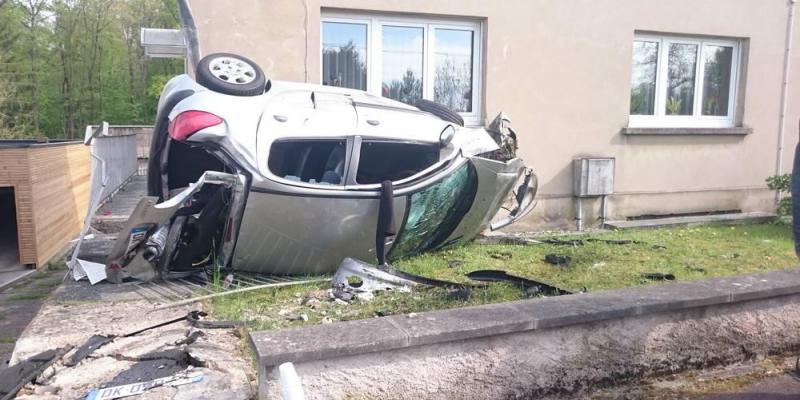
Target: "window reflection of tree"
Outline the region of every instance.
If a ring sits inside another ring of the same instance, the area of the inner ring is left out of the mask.
[[[705,55],[703,99],[703,115],[727,115],[732,57],[732,51],[731,47],[709,46],[704,49],[713,52],[712,56]]]
[[[630,109],[631,114],[636,115],[653,115],[655,107],[654,104],[656,84],[656,72],[658,57],[658,43],[650,42],[636,42],[634,45],[633,72],[633,78]]]
[[[697,45],[673,44],[669,46],[668,57],[668,75],[667,114],[674,115],[691,115],[693,112],[695,79],[695,72],[697,57]]]
[[[436,102],[446,106],[451,109],[461,112],[471,112],[471,69],[469,65],[465,63],[455,63],[452,59],[448,57],[437,66],[434,87],[434,98]]]
[[[366,67],[365,63],[361,58],[361,53],[352,40],[342,46],[325,46],[323,50],[323,85],[352,88],[366,90]]]
[[[416,76],[411,69],[407,69],[401,80],[392,80],[388,85],[385,81],[382,86],[382,95],[408,104],[413,104],[418,100],[422,98],[422,85],[421,78]]]

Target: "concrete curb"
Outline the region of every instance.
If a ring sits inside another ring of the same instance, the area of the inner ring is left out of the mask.
[[[402,315],[284,330],[249,333],[258,358],[261,395],[273,389],[274,371],[277,365],[290,360],[319,393],[362,385],[372,373],[371,381],[389,373],[393,384],[408,386],[409,397],[420,388],[411,371],[429,369],[425,379],[451,391],[474,384],[473,379],[488,379],[500,369],[512,371],[494,377],[527,394],[571,390],[577,385],[588,385],[628,374],[637,375],[724,363],[748,357],[753,353],[770,353],[800,346],[800,338],[780,333],[800,324],[800,305],[800,269],[787,270],[690,282],[682,282],[422,313],[412,318]],[[461,366],[451,360],[472,357],[473,353],[495,355],[470,361],[469,369],[486,368],[486,378],[471,375],[458,382],[442,383]],[[554,383],[535,382],[554,369],[549,363],[561,358],[575,370],[564,369]],[[583,358],[597,352],[598,340],[606,358],[584,362]],[[469,392],[469,397],[495,396],[496,387],[486,387],[487,392]],[[609,369],[598,372],[596,362],[605,362]],[[547,359],[536,358],[543,351],[554,352]],[[433,372],[432,363],[448,371]],[[575,350],[583,348],[576,363]],[[661,349],[650,355],[643,354],[655,348]],[[505,378],[522,373],[522,378]],[[335,376],[339,382],[329,381]]]
[[[9,271],[0,274],[13,275],[12,277],[3,279],[0,283],[0,291],[1,291],[9,287],[15,283],[37,272],[37,269],[24,269],[26,270],[14,271]]]
[[[800,293],[800,268],[741,276],[725,277],[702,281],[674,283],[541,299],[535,299],[422,313],[413,318],[401,315],[282,330],[251,332],[250,337],[261,364],[270,367],[286,362],[301,362],[459,340],[464,340],[537,329],[554,328],[570,325],[706,306],[719,305]]]

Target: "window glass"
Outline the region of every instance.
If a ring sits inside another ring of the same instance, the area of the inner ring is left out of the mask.
[[[467,30],[435,29],[435,64],[434,101],[458,112],[472,112],[473,42],[473,32]]]
[[[323,85],[344,87],[362,90],[367,90],[367,69],[366,65],[367,55],[367,24],[330,22],[322,22],[323,37],[322,50]]]
[[[695,83],[697,56],[697,45],[693,44],[672,43],[669,45],[668,60],[668,74],[667,91],[665,109],[667,115],[693,115]]]
[[[703,76],[703,93],[702,114],[716,116],[728,116],[732,64],[733,48],[728,46],[706,45],[703,50],[704,67]]]
[[[424,29],[420,27],[412,27],[390,26],[383,26],[382,61],[383,76],[382,83],[382,95],[408,104],[413,104],[422,97],[423,80],[423,49]]]
[[[654,115],[655,107],[657,70],[659,46],[659,42],[639,41],[635,41],[633,47],[630,111],[631,115]]]
[[[440,148],[438,144],[430,144],[378,141],[364,141],[361,145],[356,181],[360,184],[377,184],[385,180],[396,181],[412,176],[435,164],[439,159]]]
[[[346,140],[282,140],[272,143],[269,155],[268,166],[273,174],[284,179],[316,184],[340,185],[343,181],[346,156]]]
[[[406,218],[388,255],[390,259],[415,255],[421,252],[435,249],[451,244],[445,241],[461,222],[463,218],[471,208],[477,192],[477,173],[472,163],[465,163],[454,172],[437,183],[411,195],[407,204]]]

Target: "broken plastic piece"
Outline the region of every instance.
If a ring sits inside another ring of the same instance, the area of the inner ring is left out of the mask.
[[[92,353],[101,347],[113,341],[115,337],[112,335],[108,336],[102,335],[94,335],[83,344],[76,351],[69,359],[65,361],[64,365],[68,367],[73,367]]]
[[[545,283],[507,274],[505,271],[495,270],[481,270],[468,273],[467,277],[473,280],[488,282],[509,282],[521,286],[527,295],[536,295],[555,296],[572,294],[572,292],[549,285]]]
[[[197,328],[214,329],[224,329],[240,327],[244,326],[246,324],[242,321],[208,321],[200,319],[207,316],[208,314],[202,311],[192,311],[188,313],[186,318],[190,323],[193,327]]]
[[[414,287],[417,283],[412,281],[381,270],[369,264],[362,261],[349,258],[344,258],[332,279],[332,284],[334,288],[338,287],[351,290],[356,293],[361,292],[369,292],[381,290],[386,290],[397,289],[401,287]],[[361,283],[356,286],[351,285],[349,278],[356,277],[360,278]]]

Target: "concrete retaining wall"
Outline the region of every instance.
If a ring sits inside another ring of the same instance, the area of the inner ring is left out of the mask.
[[[293,360],[309,398],[422,398],[445,399],[509,398],[571,395],[602,385],[683,370],[743,361],[756,356],[783,353],[800,349],[800,269],[683,283],[677,283],[424,313],[414,317],[396,316],[295,329],[250,334],[259,358],[259,382],[261,398],[276,398],[279,392],[276,364]]]

